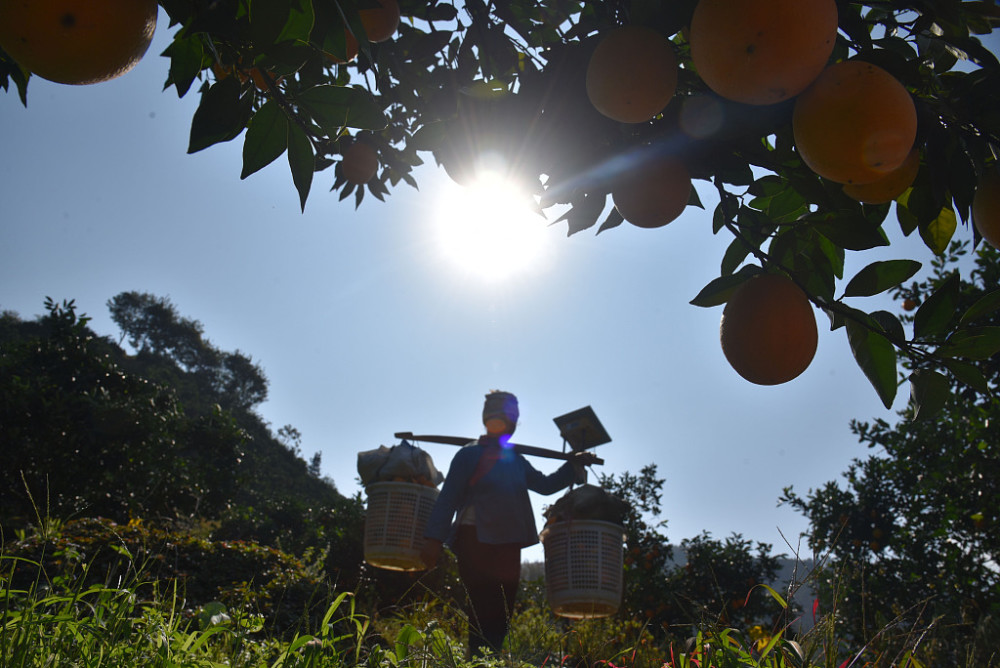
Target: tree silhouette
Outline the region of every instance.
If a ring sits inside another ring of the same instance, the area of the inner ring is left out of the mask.
[[[956,661],[985,666],[1000,649],[1000,578],[995,567],[1000,559],[1000,486],[1000,455],[997,451],[1000,402],[995,394],[1000,372],[995,360],[984,364],[989,390],[977,391],[940,375],[935,382],[953,385],[951,393],[938,394],[943,404],[935,420],[912,420],[911,408],[901,414],[904,419],[894,426],[883,420],[852,423],[852,430],[874,453],[852,463],[840,481],[831,481],[802,497],[788,487],[783,498],[809,520],[809,545],[828,558],[819,585],[824,611],[838,610],[837,621],[852,638],[873,647],[901,651],[918,638],[914,631],[934,627],[931,640],[922,649],[930,665]],[[992,291],[1000,277],[997,253],[991,249],[978,254],[972,279],[956,297],[960,311],[974,310],[981,325],[996,325],[998,314],[982,307],[997,296]],[[935,293],[952,280],[954,263],[963,249],[959,247],[936,265],[932,278],[900,289],[899,296],[907,299]]]

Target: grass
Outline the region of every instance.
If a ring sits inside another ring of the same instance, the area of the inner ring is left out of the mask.
[[[686,668],[697,666],[765,666],[773,668],[803,665],[792,661],[776,637],[763,649],[729,629],[714,635],[698,633],[688,651],[665,659],[642,649],[643,629],[627,622],[597,619],[579,623],[570,631],[555,629],[539,613],[523,612],[516,618],[509,651],[497,657],[466,661],[463,644],[455,638],[455,630],[437,621],[455,615],[453,611],[433,609],[434,604],[416,606],[380,623],[380,630],[356,610],[352,594],[340,593],[315,629],[283,641],[268,636],[263,619],[255,615],[241,615],[216,602],[192,612],[183,612],[183,595],[174,587],[164,592],[134,571],[120,577],[120,582],[82,587],[83,578],[64,573],[50,578],[38,563],[0,555],[0,665],[11,668],[54,666],[141,666],[145,667],[218,666],[254,668],[395,666],[415,668],[493,666],[567,666],[566,657],[605,667],[647,665]],[[15,570],[34,569],[35,577],[25,588],[15,587]],[[579,656],[585,644],[587,657]]]
[[[769,631],[757,626],[745,631],[708,625],[690,630],[690,638],[679,646],[658,646],[649,630],[637,621],[614,618],[575,621],[555,620],[543,604],[529,604],[516,611],[505,652],[494,657],[466,660],[464,643],[465,622],[461,612],[451,609],[431,594],[385,617],[371,618],[359,612],[353,593],[340,592],[319,620],[302,624],[303,631],[286,638],[271,633],[263,616],[248,611],[252,606],[229,607],[216,601],[188,610],[181,586],[144,579],[142,565],[107,574],[98,585],[81,557],[70,550],[50,555],[48,570],[39,562],[0,553],[0,664],[6,668],[77,667],[175,667],[284,668],[289,667],[386,668],[547,668],[551,667],[626,668],[858,668],[863,665],[899,668],[925,668],[912,654],[873,658],[838,641],[834,629],[835,610],[798,641],[785,636],[784,630]],[[784,605],[783,597],[768,587],[769,593]]]

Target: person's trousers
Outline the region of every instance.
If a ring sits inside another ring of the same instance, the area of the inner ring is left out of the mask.
[[[461,525],[454,547],[460,577],[467,593],[469,605],[467,611],[469,619],[469,657],[475,656],[485,649],[499,651],[506,635],[520,580],[520,545],[515,543],[509,544],[488,544],[479,542],[473,525]]]

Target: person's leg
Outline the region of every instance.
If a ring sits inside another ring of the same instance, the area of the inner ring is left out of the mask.
[[[507,632],[510,615],[514,605],[519,585],[520,561],[520,547],[516,545],[489,545],[480,543],[476,538],[474,527],[461,527],[455,549],[458,562],[459,574],[467,593],[469,601],[469,643],[470,657],[485,650],[499,651]]]

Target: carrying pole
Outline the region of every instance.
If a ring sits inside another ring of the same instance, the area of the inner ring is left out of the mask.
[[[395,432],[394,437],[410,441],[419,441],[458,446],[465,446],[477,439],[450,436],[432,435],[415,435],[411,432]],[[563,452],[534,446],[519,444],[510,444],[516,453],[569,461],[574,458],[576,452]],[[603,459],[595,457],[592,463],[599,465],[605,464]]]

